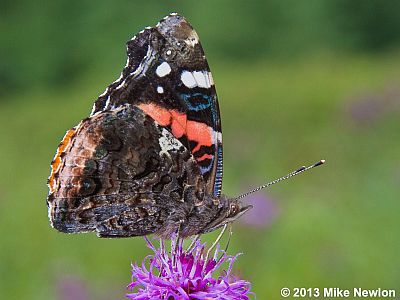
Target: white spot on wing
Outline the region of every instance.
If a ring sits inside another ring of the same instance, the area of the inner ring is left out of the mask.
[[[213,77],[211,72],[208,72],[208,77],[210,84],[210,85],[214,85]]]
[[[218,143],[222,143],[222,133],[220,132],[216,132],[217,140]]]
[[[168,151],[174,150],[178,150],[182,147],[183,147],[182,143],[172,135],[169,131],[162,127],[161,136],[159,139],[159,144],[161,149],[160,154],[164,153],[169,155]]]
[[[156,74],[160,77],[163,77],[167,75],[171,72],[171,68],[169,64],[167,62],[163,62],[158,66],[156,70]]]
[[[194,70],[193,75],[199,87],[206,88],[210,88],[211,86],[208,73],[207,71],[195,71]]]
[[[192,73],[192,72],[187,71],[183,71],[181,75],[181,80],[185,86],[189,87],[187,88],[192,88],[197,86],[197,83],[195,78]]]
[[[164,93],[164,90],[162,86],[158,86],[157,88],[157,92],[161,94]]]
[[[194,72],[187,71],[183,71],[181,75],[181,79],[184,84],[189,88],[193,88],[197,86],[203,88],[209,88],[214,84],[211,73],[204,70],[202,71],[192,71]]]
[[[185,43],[189,46],[193,47],[197,44],[199,43],[199,38],[197,34],[193,29],[192,32],[190,34],[186,40],[185,38]]]

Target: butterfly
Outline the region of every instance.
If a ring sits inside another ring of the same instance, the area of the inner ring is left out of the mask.
[[[221,194],[223,167],[222,134],[219,107],[213,79],[198,36],[190,24],[180,15],[173,13],[164,18],[154,27],[147,27],[127,42],[127,62],[119,78],[107,87],[94,103],[90,116],[68,131],[59,145],[51,165],[51,173],[48,179],[49,194],[47,200],[49,218],[52,226],[59,231],[67,233],[96,232],[99,237],[128,237],[152,234],[167,238],[178,232],[181,238],[210,232],[235,220],[252,207],[243,204],[236,198],[230,198]]]

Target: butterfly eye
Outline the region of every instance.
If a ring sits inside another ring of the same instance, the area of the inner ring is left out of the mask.
[[[229,215],[232,216],[236,215],[238,213],[239,209],[238,205],[236,203],[232,203],[230,206],[230,211]]]

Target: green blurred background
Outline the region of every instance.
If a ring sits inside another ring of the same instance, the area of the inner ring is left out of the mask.
[[[153,26],[166,14],[176,11],[184,15],[197,30],[208,58],[219,95],[224,134],[224,193],[236,195],[303,165],[325,158],[327,165],[246,199],[257,203],[255,210],[242,221],[235,224],[230,253],[243,252],[235,267],[237,274],[251,281],[259,299],[279,299],[281,287],[392,288],[400,295],[400,198],[400,142],[400,1],[341,0],[199,1],[12,1],[1,0],[0,5],[0,137],[0,235],[0,299],[123,299],[130,281],[130,261],[140,261],[149,251],[141,238],[107,240],[97,238],[94,234],[64,235],[50,228],[45,203],[50,162],[65,131],[90,113],[93,102],[106,86],[117,78],[125,63],[125,41],[146,26]],[[216,238],[214,233],[204,237],[208,242]]]

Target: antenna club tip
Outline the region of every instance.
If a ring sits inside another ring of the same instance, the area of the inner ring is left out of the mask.
[[[314,165],[314,167],[320,166],[321,165],[325,163],[326,161],[323,159],[321,160]]]

